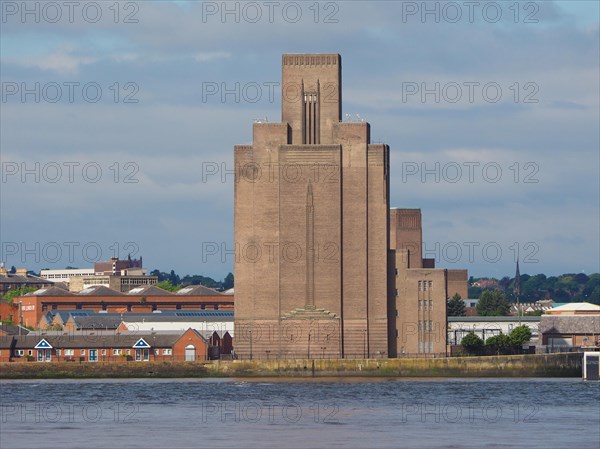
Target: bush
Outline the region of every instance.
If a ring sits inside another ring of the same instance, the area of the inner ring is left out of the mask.
[[[485,345],[493,350],[498,353],[503,353],[508,351],[512,347],[512,343],[511,339],[508,335],[500,334],[489,338],[485,341]]]
[[[461,343],[462,347],[467,353],[471,354],[475,354],[481,351],[483,347],[483,340],[474,333],[472,332],[463,337]]]
[[[531,331],[528,326],[522,325],[517,327],[512,330],[509,336],[511,344],[511,346],[515,348],[519,348],[523,346],[526,342],[530,341],[532,335]]]

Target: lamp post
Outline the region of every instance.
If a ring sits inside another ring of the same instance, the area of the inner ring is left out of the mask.
[[[19,338],[21,335],[21,330],[23,322],[22,307],[22,301],[19,301],[18,305],[19,307],[19,325],[18,332]]]
[[[252,329],[250,329],[249,332],[250,336],[249,340],[250,346],[250,359],[251,361],[253,357],[252,344]]]

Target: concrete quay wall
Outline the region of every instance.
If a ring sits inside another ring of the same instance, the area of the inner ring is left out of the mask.
[[[245,360],[198,362],[111,362],[57,363],[51,362],[0,363],[0,379],[65,378],[178,378],[211,377],[474,377],[581,377],[582,355],[578,353],[552,354],[437,358],[433,359],[415,358],[351,360],[347,359],[300,359],[278,360]]]

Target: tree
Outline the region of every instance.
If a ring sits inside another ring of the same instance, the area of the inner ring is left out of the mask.
[[[477,304],[477,311],[479,316],[507,316],[510,310],[510,305],[504,293],[498,290],[485,290],[481,295]]]
[[[223,282],[223,289],[226,290],[227,290],[234,287],[234,276],[232,273],[228,273]]]
[[[180,284],[180,277],[173,271],[175,270],[171,270],[169,277],[169,280],[172,285],[176,285]]]
[[[468,289],[468,297],[471,298],[478,298],[484,290],[483,289],[479,287],[469,286]]]
[[[485,346],[492,348],[498,354],[506,352],[512,347],[512,342],[510,336],[505,334],[499,334],[488,338],[485,342]]]
[[[15,297],[22,296],[26,294],[37,290],[37,288],[33,287],[22,287],[9,291],[1,298],[8,301],[12,303]]]
[[[460,294],[456,293],[447,303],[447,316],[465,316],[466,312],[465,307],[465,303],[461,298]]]
[[[467,353],[472,354],[476,354],[482,349],[483,345],[483,340],[473,332],[470,332],[462,338],[461,344],[463,348]]]
[[[510,341],[511,347],[516,348],[520,348],[524,344],[530,340],[532,335],[531,331],[528,326],[522,325],[513,329],[509,335],[509,339]]]
[[[507,276],[504,276],[499,282],[499,286],[500,286],[502,290],[506,291],[509,287],[511,283],[511,278]]]
[[[164,290],[174,292],[178,290],[179,290],[179,286],[175,285],[172,284],[169,280],[165,280],[156,284],[156,287],[158,287]]]

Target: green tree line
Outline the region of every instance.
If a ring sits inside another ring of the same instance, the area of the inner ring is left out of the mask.
[[[172,270],[168,273],[155,269],[148,274],[156,277],[157,275],[159,284],[158,286],[167,290],[174,291],[189,285],[202,285],[220,291],[227,290],[234,287],[234,277],[232,273],[230,273],[221,281],[217,281],[209,277],[198,275],[186,275],[181,277]]]
[[[539,300],[550,299],[556,302],[588,302],[600,305],[600,273],[589,274],[581,273],[577,274],[565,274],[558,276],[547,276],[543,274],[530,275],[524,274],[520,275],[521,289],[519,299],[520,303],[529,302],[535,302]],[[494,279],[497,283],[497,288],[482,288],[471,285],[481,279],[470,277],[469,282],[469,298],[480,298],[482,293],[486,290],[498,290],[503,292],[509,302],[516,302],[516,296],[514,292],[515,279],[507,276],[500,279]]]

